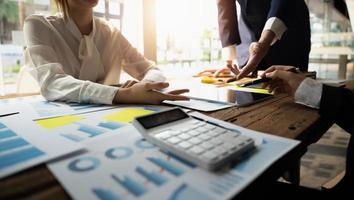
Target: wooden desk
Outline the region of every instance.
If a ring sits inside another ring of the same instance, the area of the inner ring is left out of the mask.
[[[303,140],[303,144],[288,155],[279,160],[260,177],[247,189],[242,194],[253,189],[251,188],[257,188],[256,184],[261,184],[266,180],[270,179],[275,180],[287,169],[293,164],[298,162],[299,158],[306,149],[308,144],[314,141],[326,131],[332,124],[320,118],[316,110],[312,109],[293,103],[292,98],[286,95],[280,95],[266,101],[247,107],[237,108],[235,107],[207,114],[213,117],[230,122],[255,130],[284,137]],[[31,199],[71,199],[44,164],[32,168],[9,177],[0,181],[0,199],[28,198]]]

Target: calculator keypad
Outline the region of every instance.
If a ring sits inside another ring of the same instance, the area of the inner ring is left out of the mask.
[[[231,131],[227,129],[208,123],[196,120],[193,120],[186,128],[175,130],[172,128],[153,135],[157,138],[161,140],[166,144],[175,147],[177,150],[185,152],[207,162],[214,162],[220,160],[236,153],[237,152],[250,145],[254,145],[254,140],[235,131]]]

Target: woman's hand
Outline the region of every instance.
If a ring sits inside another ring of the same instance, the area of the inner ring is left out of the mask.
[[[179,95],[190,91],[188,89],[174,90],[167,93],[163,93],[158,91],[168,87],[170,85],[165,82],[140,82],[132,85],[131,87],[119,89],[114,98],[114,103],[126,103],[149,104],[159,104],[165,100],[170,100],[174,101],[179,100],[189,100],[189,98],[185,96]]]
[[[263,88],[267,87],[270,92],[279,93],[287,93],[293,95],[294,95],[296,91],[301,83],[306,77],[305,75],[292,72],[292,69],[295,69],[295,67],[291,66],[274,65],[266,70],[261,76],[264,77],[271,78],[272,80],[263,84]]]
[[[132,86],[137,83],[139,82],[137,81],[133,80],[129,80],[127,81],[121,85],[121,88],[128,88]]]

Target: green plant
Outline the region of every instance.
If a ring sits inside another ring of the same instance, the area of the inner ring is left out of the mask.
[[[5,0],[0,0],[0,20],[3,20],[3,18],[6,18],[8,22],[15,23],[19,22],[18,21],[19,16],[18,13],[18,7],[17,2]]]

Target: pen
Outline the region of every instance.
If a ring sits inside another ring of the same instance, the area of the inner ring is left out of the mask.
[[[268,80],[272,80],[269,78],[260,78],[262,79],[258,79],[254,81],[259,81],[261,82],[253,83],[254,82],[246,83],[241,85],[239,85],[243,87],[248,86],[254,84],[265,82],[270,81]],[[285,71],[289,71],[294,73],[298,73],[302,72],[298,69],[300,68],[294,67],[288,69]],[[232,77],[234,78],[231,78],[225,81],[228,83],[232,82],[237,80],[237,77]],[[267,80],[262,80],[265,79]]]
[[[272,79],[270,78],[260,78],[262,79],[257,79],[246,83],[239,85],[242,87],[246,87],[252,85],[261,83],[270,81]]]
[[[0,115],[0,117],[11,116],[12,115],[19,114],[19,112],[15,112],[13,113],[9,113]]]

